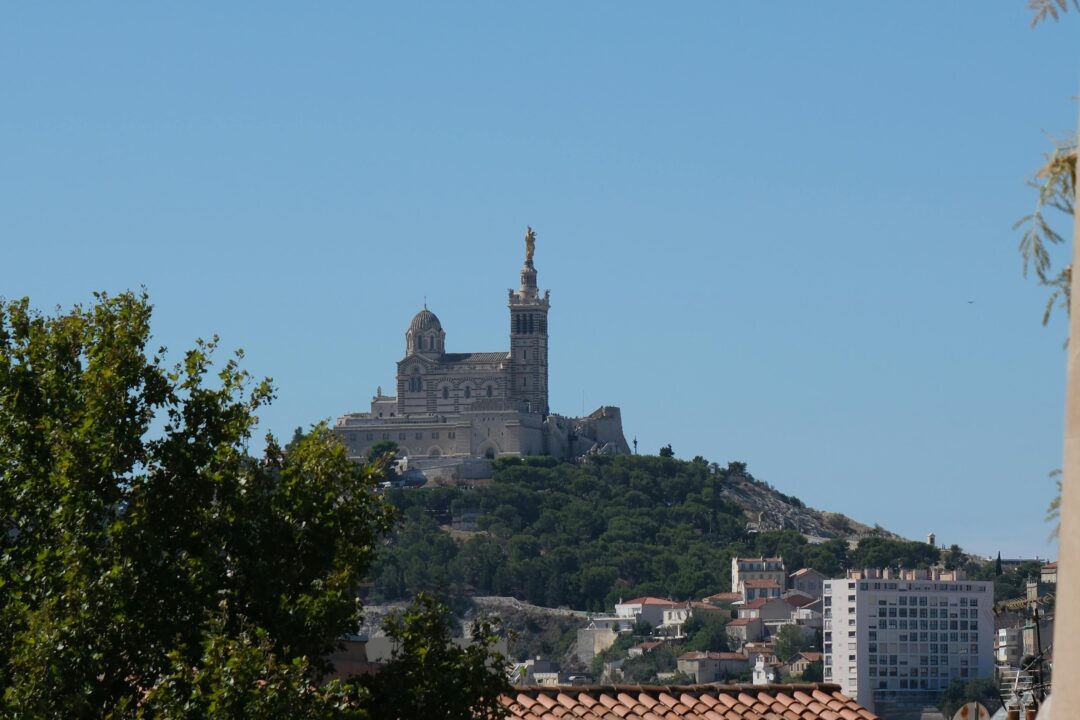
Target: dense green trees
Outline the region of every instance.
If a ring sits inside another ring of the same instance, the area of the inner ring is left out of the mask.
[[[794,529],[747,534],[745,511],[724,495],[724,485],[732,475],[749,477],[745,463],[732,463],[725,469],[699,458],[689,461],[653,456],[600,457],[590,464],[557,463],[546,457],[496,461],[494,483],[473,488],[395,489],[387,495],[405,517],[390,546],[380,553],[373,575],[372,601],[397,600],[424,589],[449,600],[468,593],[509,595],[540,605],[595,610],[610,609],[618,599],[650,594],[680,600],[697,599],[730,587],[730,558],[735,555],[782,555],[790,572],[808,566],[835,577],[848,567],[925,567],[939,559],[939,550],[927,544],[879,537],[865,537],[853,551],[840,538],[813,545]],[[475,520],[477,533],[459,533],[457,543],[439,529],[454,518]]]
[[[403,699],[392,694],[374,699],[357,685],[318,683],[327,656],[343,633],[355,631],[360,618],[359,587],[371,564],[378,539],[390,528],[393,511],[374,494],[376,471],[352,463],[327,426],[296,434],[286,454],[271,437],[261,458],[248,453],[258,409],[273,397],[269,381],[254,382],[234,358],[215,368],[216,340],[198,343],[174,368],[165,367],[159,354],[148,356],[151,308],[145,295],[123,294],[49,318],[32,311],[26,300],[0,304],[0,629],[0,716],[33,718],[362,717],[375,704],[393,707]],[[433,580],[425,568],[407,568],[417,585]],[[457,699],[477,688],[462,682]],[[428,535],[436,550],[439,532]],[[437,608],[421,608],[437,618]]]

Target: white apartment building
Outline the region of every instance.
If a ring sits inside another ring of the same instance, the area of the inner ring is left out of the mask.
[[[823,590],[825,681],[839,683],[842,692],[878,714],[892,707],[935,703],[942,692],[954,678],[992,677],[994,673],[994,653],[993,582],[965,580],[961,572],[936,570],[882,570],[849,571],[847,579],[825,580]]]

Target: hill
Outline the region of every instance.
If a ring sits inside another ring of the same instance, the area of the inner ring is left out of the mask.
[[[373,567],[367,603],[400,600],[421,589],[434,592],[455,603],[471,595],[502,595],[543,606],[600,611],[622,598],[649,594],[688,600],[730,588],[730,559],[736,555],[783,555],[789,571],[812,566],[832,576],[849,566],[922,565],[939,560],[939,550],[923,543],[904,541],[840,515],[816,511],[754,479],[743,463],[731,463],[725,468],[699,457],[688,461],[652,456],[598,457],[588,464],[560,463],[548,458],[513,458],[496,461],[493,481],[486,485],[389,490],[389,498],[403,518]],[[849,538],[862,536],[854,550],[849,548]]]

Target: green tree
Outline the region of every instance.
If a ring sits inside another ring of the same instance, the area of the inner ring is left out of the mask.
[[[363,717],[364,695],[354,685],[318,683],[338,637],[357,628],[361,610],[357,590],[395,513],[373,492],[379,471],[353,464],[329,427],[321,424],[298,436],[287,454],[269,436],[261,458],[248,453],[258,409],[274,397],[269,380],[255,381],[239,367],[240,354],[215,368],[216,339],[197,343],[174,368],[165,367],[161,352],[148,356],[151,308],[145,293],[97,296],[93,304],[48,318],[30,309],[28,301],[0,302],[0,598],[0,716],[36,718]],[[445,656],[462,662],[457,698],[485,699],[501,672],[479,675],[475,654]],[[391,707],[403,697],[368,699],[367,706]],[[446,636],[438,634],[421,650],[437,654]]]
[[[726,628],[728,618],[721,612],[706,612],[692,618],[684,626],[684,631],[688,637],[684,645],[685,651],[721,652],[729,650],[729,644]]]
[[[672,445],[669,442],[669,444],[661,448],[659,452],[659,457],[666,458],[673,458],[674,456]]]
[[[369,449],[366,456],[369,463],[376,463],[384,460],[388,455],[392,457],[396,455],[399,449],[398,445],[395,441],[389,440],[381,440],[374,443]]]
[[[449,609],[427,594],[420,594],[406,611],[388,619],[385,626],[388,634],[398,645],[390,662],[376,674],[364,676],[361,683],[369,692],[368,710],[372,720],[394,720],[414,718],[445,718],[449,720],[473,720],[505,717],[507,710],[499,701],[499,696],[510,689],[507,677],[508,662],[494,647],[498,639],[498,624],[485,620],[475,621],[471,633],[472,643],[465,647],[456,646],[451,637],[452,618]]]
[[[813,648],[815,644],[813,635],[804,631],[802,627],[791,624],[786,624],[781,626],[776,635],[775,642],[775,653],[778,659],[784,662],[788,661],[799,652]]]
[[[823,669],[823,661],[819,660],[808,664],[807,668],[801,674],[800,679],[804,682],[820,682],[824,680]]]

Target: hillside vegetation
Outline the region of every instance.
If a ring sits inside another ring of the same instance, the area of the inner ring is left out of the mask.
[[[676,599],[695,599],[730,588],[730,559],[736,555],[782,555],[790,572],[809,566],[833,576],[852,566],[925,566],[940,559],[937,547],[883,536],[863,538],[856,549],[849,550],[846,536],[811,544],[795,529],[748,532],[747,523],[760,509],[739,504],[732,498],[745,496],[747,484],[759,486],[756,494],[783,499],[790,507],[803,507],[797,499],[781,495],[754,480],[741,462],[724,468],[700,458],[688,461],[652,456],[599,457],[589,464],[559,463],[548,458],[504,459],[496,462],[493,483],[472,488],[444,487],[390,490],[389,497],[403,517],[389,543],[377,555],[367,602],[391,602],[425,589],[454,602],[468,595],[505,595],[542,606],[598,611],[610,607],[620,599],[649,594]],[[456,519],[459,531],[449,532]]]

